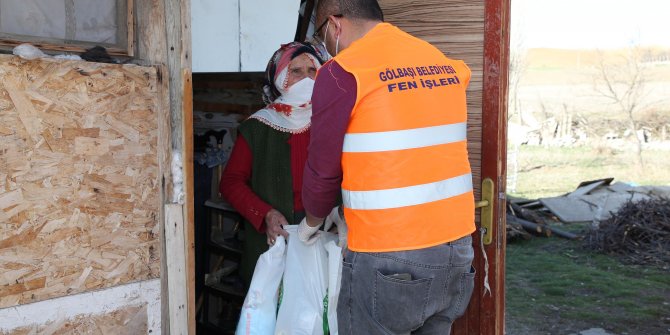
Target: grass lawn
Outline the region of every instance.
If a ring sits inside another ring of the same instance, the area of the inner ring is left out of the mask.
[[[603,328],[614,334],[642,334],[647,335],[670,334],[670,268],[623,264],[612,256],[599,254],[583,248],[583,241],[572,241],[556,237],[544,238],[536,237],[528,241],[512,242],[507,245],[506,264],[506,324],[507,334],[515,335],[536,334],[575,334],[582,330],[593,328]],[[581,181],[613,177],[617,181],[645,185],[670,185],[670,150],[643,150],[645,168],[641,172],[637,167],[634,153],[618,148],[520,146],[516,154],[517,172],[516,185],[512,184],[514,157],[511,148],[508,154],[508,190],[511,195],[532,199],[549,196],[557,196],[574,190]],[[562,225],[561,229],[582,233],[588,228],[582,225]]]
[[[526,334],[569,334],[592,328],[603,328],[616,334],[670,334],[670,270],[666,269],[623,264],[612,257],[592,252],[582,248],[582,241],[572,241],[554,237],[538,238],[508,244],[506,258],[506,322],[507,334],[515,335]]]

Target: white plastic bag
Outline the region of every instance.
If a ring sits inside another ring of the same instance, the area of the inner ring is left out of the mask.
[[[339,299],[339,294],[341,286],[342,266],[342,248],[334,241],[329,241],[325,244],[325,248],[328,254],[328,310],[327,312],[330,335],[338,335],[337,306]]]
[[[297,239],[297,226],[290,226],[286,228],[289,234],[283,282],[283,294],[277,318],[275,334],[280,335],[324,335],[324,313],[329,314],[324,308],[324,302],[327,296],[329,280],[329,255],[325,247],[329,242],[336,246],[337,236],[331,233],[319,231],[320,236],[314,244],[308,245]],[[341,263],[341,256],[337,257]],[[335,281],[339,282],[339,277]]]
[[[38,48],[29,43],[25,43],[17,46],[13,49],[13,54],[27,60],[31,60],[41,58],[50,57],[44,53]]]
[[[276,240],[276,242],[269,250],[262,254],[257,262],[247,295],[245,298],[240,317],[236,331],[236,335],[262,335],[266,334],[270,335],[274,334],[276,320],[278,299],[279,292],[278,291],[285,265],[286,244],[283,237],[279,236]]]

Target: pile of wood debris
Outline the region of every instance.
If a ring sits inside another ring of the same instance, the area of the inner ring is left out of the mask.
[[[659,197],[635,202],[629,202],[623,205],[613,216],[594,227],[587,236],[586,244],[593,249],[622,256],[635,264],[647,264],[670,265],[670,198],[664,197]]]
[[[507,207],[507,240],[528,239],[534,236],[557,236],[571,239],[582,238],[578,235],[556,227],[564,224],[581,223],[589,223],[594,227],[604,227],[598,224],[622,216],[616,213],[626,204],[662,198],[670,198],[670,186],[635,186],[619,182],[613,183],[613,178],[581,182],[574,191],[561,196],[540,198],[535,200],[521,199],[508,196]]]

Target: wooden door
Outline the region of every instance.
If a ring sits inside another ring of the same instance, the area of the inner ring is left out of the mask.
[[[476,269],[475,288],[466,314],[457,321],[453,328],[453,334],[504,334],[504,258],[505,246],[504,197],[505,177],[507,70],[509,11],[510,5],[509,0],[449,0],[445,1],[405,0],[379,0],[385,15],[385,20],[418,37],[426,40],[439,48],[449,57],[464,60],[473,71],[468,93],[468,145],[477,201],[481,195],[482,180],[490,178],[493,182],[496,201],[492,204],[493,226],[491,243],[482,246],[479,231],[473,235],[476,252],[474,265]],[[490,293],[484,289],[486,278],[490,287]],[[477,225],[481,227],[478,210]],[[487,268],[484,253],[489,263]]]

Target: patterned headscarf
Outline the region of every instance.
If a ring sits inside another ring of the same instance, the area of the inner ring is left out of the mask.
[[[273,55],[268,63],[265,73],[263,99],[266,104],[270,104],[276,100],[281,94],[275,83],[278,75],[286,68],[293,59],[304,53],[308,54],[312,59],[317,61],[319,66],[323,64],[323,61],[311,44],[299,42],[292,42],[287,44],[283,44]]]

